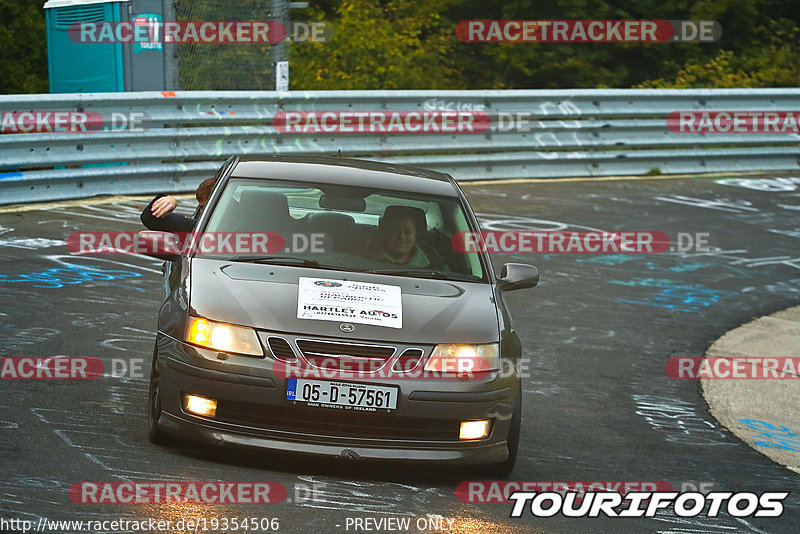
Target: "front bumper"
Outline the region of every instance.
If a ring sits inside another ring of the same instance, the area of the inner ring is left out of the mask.
[[[373,413],[345,412],[329,408],[312,408],[286,399],[286,379],[271,373],[272,358],[260,359],[231,355],[219,360],[217,352],[193,346],[160,334],[157,343],[161,390],[162,413],[157,425],[165,432],[180,437],[223,446],[241,446],[352,459],[369,459],[442,462],[463,465],[501,462],[508,458],[507,439],[520,382],[515,370],[498,373],[479,379],[427,379],[376,380],[376,384],[399,387],[397,409],[390,412]],[[491,419],[492,423],[491,435],[481,440],[461,441],[449,430],[458,427],[461,420]],[[185,392],[216,399],[218,403],[217,417],[213,419],[188,414],[183,408],[182,397]]]

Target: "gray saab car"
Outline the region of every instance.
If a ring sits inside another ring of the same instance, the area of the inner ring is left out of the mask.
[[[163,444],[172,436],[226,446],[241,446],[354,459],[419,461],[478,466],[483,473],[506,477],[514,467],[520,436],[521,413],[520,342],[504,302],[505,291],[536,286],[540,275],[535,267],[509,262],[496,277],[487,253],[458,251],[453,237],[480,229],[463,191],[449,175],[415,168],[349,159],[314,157],[232,158],[221,167],[215,188],[196,225],[196,235],[235,233],[282,238],[279,249],[259,254],[253,247],[228,251],[221,248],[179,250],[151,255],[167,260],[167,299],[160,308],[149,390],[149,438]]]

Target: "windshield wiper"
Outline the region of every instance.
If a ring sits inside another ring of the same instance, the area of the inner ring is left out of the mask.
[[[447,280],[470,281],[476,281],[475,277],[452,275],[440,270],[432,269],[378,269],[367,271],[366,272],[374,274],[380,274],[406,276]]]
[[[227,261],[231,261],[290,266],[296,266],[316,268],[325,270],[329,270],[351,272],[363,272],[362,270],[333,266],[319,263],[317,260],[291,256],[234,256]]]
[[[289,256],[234,256],[228,260],[241,262],[286,265],[297,265],[311,267],[320,267],[319,261],[299,257]]]

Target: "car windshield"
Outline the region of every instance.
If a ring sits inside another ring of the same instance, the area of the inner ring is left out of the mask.
[[[270,246],[269,254],[257,253],[252,249],[226,254],[214,254],[203,256],[237,261],[284,264],[329,269],[380,273],[403,276],[476,281],[484,279],[484,271],[478,254],[457,252],[452,245],[453,234],[473,230],[457,197],[442,197],[395,191],[369,189],[352,186],[231,178],[210,215],[205,232],[279,233],[285,242],[279,251]]]

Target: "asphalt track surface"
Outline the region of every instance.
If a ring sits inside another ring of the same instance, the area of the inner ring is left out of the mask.
[[[664,363],[674,355],[701,356],[712,341],[739,324],[800,302],[800,180],[745,182],[700,178],[466,185],[465,189],[485,229],[601,230],[661,230],[675,238],[678,232],[707,232],[716,251],[638,255],[495,255],[496,269],[507,261],[531,262],[542,270],[540,287],[507,297],[532,373],[524,382],[522,444],[513,480],[552,481],[667,481],[678,490],[683,483],[712,482],[716,491],[791,491],[781,518],[682,518],[663,512],[650,519],[616,518],[596,519],[536,518],[527,512],[519,519],[509,518],[510,504],[462,504],[453,493],[457,484],[475,475],[437,468],[323,460],[184,445],[168,448],[151,445],[146,438],[146,391],[157,311],[162,298],[160,262],[139,256],[72,256],[64,244],[71,232],[139,230],[140,200],[129,199],[111,204],[84,204],[0,215],[0,356],[92,356],[102,359],[108,371],[113,359],[143,362],[140,378],[104,376],[90,381],[0,380],[0,518],[86,520],[127,518],[278,517],[281,532],[347,532],[347,517],[412,517],[412,522],[431,513],[453,520],[453,533],[555,532],[797,532],[800,528],[800,479],[722,429],[708,413],[696,382],[669,379]],[[273,505],[78,505],[68,499],[69,485],[79,481],[275,481],[287,486],[290,501]],[[295,488],[313,484],[326,484],[313,501],[296,500]]]

